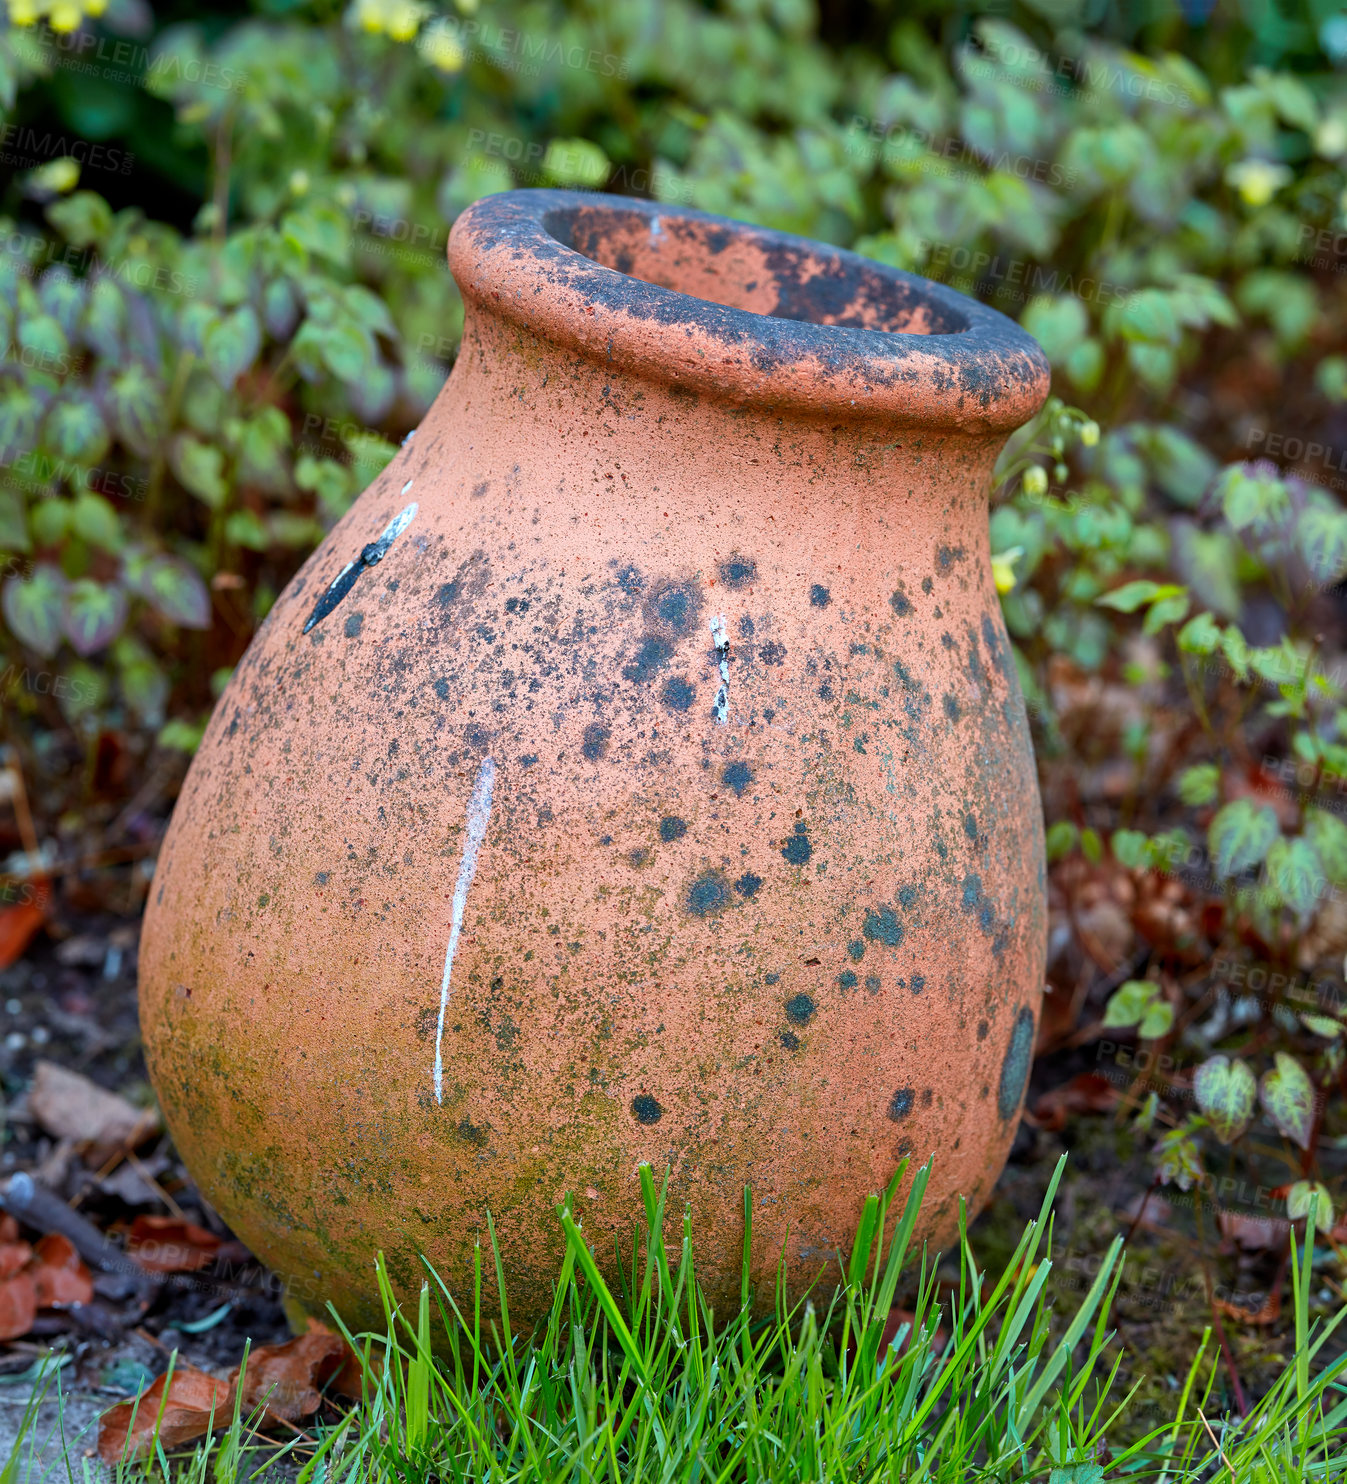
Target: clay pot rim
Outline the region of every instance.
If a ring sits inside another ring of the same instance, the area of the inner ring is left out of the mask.
[[[730,404],[848,421],[877,419],[907,427],[1002,433],[1023,423],[1043,404],[1049,390],[1050,368],[1039,343],[1009,318],[946,286],[829,245],[684,207],[617,195],[553,190],[517,190],[481,198],[457,217],[449,241],[449,266],[467,303],[600,363]],[[701,225],[722,247],[732,244],[775,255],[786,265],[805,263],[817,282],[843,282],[921,310],[950,328],[927,334],[857,327],[755,313],[662,287],[598,263],[561,240],[572,223],[596,212],[612,212],[615,223],[634,214],[657,232],[672,224]]]

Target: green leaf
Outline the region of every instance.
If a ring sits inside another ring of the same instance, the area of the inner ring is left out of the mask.
[[[184,627],[199,629],[209,628],[211,620],[211,606],[208,592],[198,573],[183,560],[169,556],[158,556],[149,563],[140,577],[140,586],[152,603],[165,618]]]
[[[224,476],[224,453],[218,446],[204,443],[189,435],[181,434],[173,443],[170,453],[170,463],[180,483],[213,509],[219,509],[225,502],[228,491]]]
[[[1311,806],[1307,811],[1304,828],[1305,837],[1313,847],[1327,877],[1334,885],[1347,885],[1347,826],[1335,813]]]
[[[1199,764],[1188,768],[1179,778],[1178,791],[1181,802],[1190,807],[1198,807],[1214,802],[1217,797],[1221,775],[1219,766],[1215,764]]]
[[[1182,620],[1188,612],[1190,600],[1185,589],[1156,598],[1149,608],[1143,623],[1143,632],[1148,635],[1154,635],[1167,625]]]
[[[1275,812],[1270,805],[1257,806],[1245,797],[1224,806],[1213,819],[1208,832],[1208,841],[1217,875],[1231,878],[1262,862],[1280,833]]]
[[[1144,604],[1151,602],[1164,591],[1161,585],[1149,580],[1140,579],[1126,583],[1095,600],[1097,605],[1128,613],[1134,612]]]
[[[1279,1132],[1303,1149],[1308,1149],[1314,1124],[1314,1091],[1309,1076],[1293,1056],[1280,1051],[1275,1054],[1275,1068],[1264,1074],[1260,1084],[1260,1099],[1264,1109]]]
[[[212,325],[205,335],[203,349],[206,362],[219,384],[226,389],[232,388],[242,373],[254,364],[261,346],[261,329],[256,315],[251,307],[245,305]]]
[[[1289,504],[1284,483],[1266,469],[1235,465],[1224,471],[1217,486],[1221,494],[1223,512],[1228,523],[1237,531],[1253,528],[1263,530],[1283,521],[1289,512]]]
[[[1139,1036],[1144,1039],[1157,1039],[1169,1032],[1173,1025],[1174,1019],[1173,1007],[1165,1000],[1157,1000],[1147,1006],[1139,1022]]]
[[[30,514],[30,521],[34,537],[40,547],[52,547],[58,545],[65,537],[70,528],[73,509],[72,501],[48,497],[35,506]]]
[[[1114,320],[1117,331],[1125,341],[1164,346],[1176,346],[1180,338],[1180,329],[1168,293],[1158,288],[1139,289],[1128,296]]]
[[[1070,821],[1059,820],[1049,827],[1046,833],[1046,853],[1049,863],[1053,863],[1065,857],[1074,849],[1078,841],[1079,833],[1075,824]]]
[[[46,207],[46,217],[76,249],[102,243],[113,228],[113,214],[107,202],[95,192],[85,190],[77,192]]]
[[[1151,1005],[1161,994],[1160,985],[1151,981],[1131,981],[1123,982],[1108,999],[1102,1024],[1107,1028],[1123,1028],[1138,1025],[1143,1019]]]
[[[63,397],[53,405],[44,423],[44,440],[61,458],[88,465],[98,462],[108,447],[109,434],[98,406],[92,397],[83,393],[74,393]]]
[[[1147,864],[1147,848],[1149,843],[1147,835],[1139,831],[1122,829],[1114,832],[1110,839],[1110,849],[1118,863],[1129,869],[1143,869]]]
[[[164,397],[163,389],[143,364],[133,361],[114,377],[109,386],[107,401],[113,424],[118,434],[129,447],[143,458],[151,457],[163,435],[163,419]]]
[[[1342,1025],[1331,1017],[1302,1012],[1299,1019],[1312,1033],[1328,1039],[1336,1039],[1341,1036],[1343,1029]]]
[[[1253,1072],[1244,1061],[1219,1054],[1209,1058],[1196,1069],[1193,1079],[1193,1090],[1198,1107],[1207,1118],[1218,1139],[1223,1143],[1230,1144],[1243,1132],[1253,1114],[1257,1087]]]
[[[1347,511],[1310,506],[1302,511],[1296,520],[1295,533],[1296,547],[1315,581],[1321,585],[1336,583],[1347,570]]]
[[[10,578],[4,585],[0,606],[11,632],[30,649],[45,657],[54,655],[61,642],[63,627],[65,579],[58,569],[47,564],[39,564],[29,579]]]
[[[1314,1223],[1317,1230],[1326,1234],[1333,1230],[1333,1205],[1327,1188],[1320,1182],[1301,1179],[1293,1184],[1287,1194],[1287,1216],[1290,1221],[1308,1220],[1311,1203],[1315,1206]]]
[[[87,656],[107,647],[121,630],[126,616],[126,598],[120,587],[99,583],[89,578],[81,578],[71,584],[67,592],[64,628],[71,644],[79,654]]]
[[[27,552],[32,548],[26,522],[23,501],[16,492],[0,488],[0,552]]]
[[[1186,622],[1176,636],[1177,647],[1184,652],[1210,656],[1221,644],[1221,630],[1210,613],[1205,611],[1197,614]]]
[[[1309,841],[1300,837],[1289,839],[1282,837],[1274,841],[1267,854],[1267,872],[1270,883],[1286,903],[1301,917],[1307,917],[1317,904],[1324,877],[1319,857]]]
[[[172,719],[162,727],[156,738],[158,745],[168,750],[180,751],[189,755],[194,754],[199,746],[205,730],[205,722],[193,723],[180,719]]]
[[[112,360],[120,355],[126,328],[126,303],[121,290],[116,281],[105,273],[99,273],[93,280],[81,326],[81,337],[87,345],[105,359]]]
[[[70,519],[71,527],[82,539],[106,551],[114,553],[121,551],[123,544],[123,535],[119,518],[115,509],[107,499],[90,491],[83,491],[72,504]]]

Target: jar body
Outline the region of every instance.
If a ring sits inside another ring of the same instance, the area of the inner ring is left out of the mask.
[[[1027,1077],[1044,966],[1046,909],[1041,818],[1025,713],[991,575],[985,500],[999,438],[834,422],[718,403],[620,373],[472,308],[456,369],[416,436],[346,515],[279,600],[224,693],[188,777],[161,855],[142,946],[142,1022],[152,1077],[177,1144],[207,1198],[302,1301],[371,1322],[375,1252],[410,1291],[424,1253],[456,1293],[470,1292],[474,1245],[491,1210],[517,1322],[546,1313],[562,1247],[555,1207],[570,1194],[600,1262],[643,1220],[638,1164],[669,1171],[671,1209],[690,1201],[698,1276],[721,1315],[738,1304],[745,1185],[754,1198],[752,1272],[767,1307],[783,1249],[793,1293],[837,1269],[868,1193],[885,1187],[902,1159],[936,1161],[918,1237],[952,1237],[961,1194],[977,1209],[1005,1161]],[[358,560],[414,501],[416,510],[375,563]],[[356,578],[305,633],[333,579],[353,561]]]

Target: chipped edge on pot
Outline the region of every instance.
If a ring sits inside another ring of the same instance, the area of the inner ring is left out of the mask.
[[[449,266],[466,301],[599,363],[726,402],[845,420],[879,420],[908,428],[955,429],[976,433],[1005,432],[1019,426],[1041,407],[1049,391],[1050,365],[1036,340],[1007,317],[944,285],[819,242],[698,211],[625,196],[550,190],[518,190],[481,198],[459,216],[449,237]],[[734,308],[646,282],[596,262],[555,237],[548,226],[564,213],[606,209],[644,217],[654,232],[677,220],[704,224],[709,232],[793,262],[851,275],[856,283],[890,287],[901,298],[919,302],[964,329],[932,333],[906,333],[817,323]]]

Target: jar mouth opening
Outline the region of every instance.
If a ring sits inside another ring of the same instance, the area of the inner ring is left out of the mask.
[[[966,334],[971,328],[967,314],[928,291],[937,286],[925,280],[889,272],[859,256],[815,242],[698,215],[634,210],[622,200],[614,205],[600,201],[549,209],[542,214],[542,226],[555,240],[597,264],[657,288],[757,316],[814,325],[920,335]]]
[[[468,304],[617,369],[735,404],[846,419],[875,418],[902,425],[982,432],[1007,431],[1033,415],[1048,394],[1049,366],[1037,342],[1010,319],[940,284],[826,244],[686,208],[624,196],[524,189],[480,199],[457,219],[450,237],[449,265]]]

